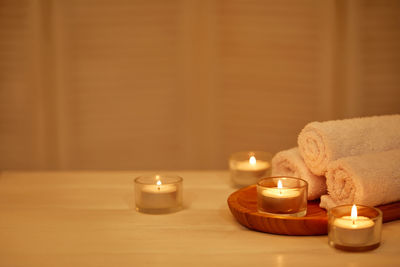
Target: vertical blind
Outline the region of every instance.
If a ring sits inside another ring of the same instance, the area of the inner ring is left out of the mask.
[[[358,116],[400,113],[400,2],[395,0],[320,1],[316,0],[173,0],[169,1],[159,0],[0,0],[0,169],[219,169],[226,168],[227,157],[233,152],[253,149],[276,152],[296,145],[297,134],[307,122]]]

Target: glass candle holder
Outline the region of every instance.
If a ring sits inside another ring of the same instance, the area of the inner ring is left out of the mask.
[[[359,205],[343,205],[332,208],[328,212],[328,241],[331,246],[342,250],[353,251],[362,251],[374,249],[379,247],[381,238],[382,216],[382,212],[378,209],[371,207]]]
[[[305,216],[307,212],[307,196],[308,184],[306,181],[299,178],[283,176],[279,176],[275,177],[270,177],[262,179],[257,183],[257,208],[259,212],[266,213],[272,215],[300,217]]]
[[[229,164],[232,184],[236,187],[242,187],[251,185],[257,183],[261,178],[271,176],[271,164],[272,154],[266,152],[258,151],[251,151],[249,152],[239,152],[232,154],[229,160]]]
[[[158,214],[174,212],[180,210],[182,207],[182,185],[183,179],[178,176],[154,175],[156,176],[140,176],[135,179],[135,196],[136,210],[145,213]]]

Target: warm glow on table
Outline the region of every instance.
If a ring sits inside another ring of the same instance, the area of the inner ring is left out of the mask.
[[[359,254],[338,252],[327,245],[327,236],[283,236],[252,231],[239,224],[228,209],[227,197],[236,190],[230,186],[229,171],[183,171],[175,170],[168,173],[178,175],[184,178],[184,209],[175,213],[163,215],[150,215],[136,212],[133,199],[133,179],[138,176],[155,173],[151,171],[91,172],[1,172],[0,177],[0,266],[55,267],[105,267],[160,266],[167,267],[188,266],[193,267],[216,266],[297,266],[318,267],[323,263],[327,266],[397,266],[399,262],[400,232],[400,220],[385,224],[383,228],[384,243],[372,253]]]

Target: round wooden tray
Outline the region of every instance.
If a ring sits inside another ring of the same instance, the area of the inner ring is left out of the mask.
[[[257,196],[256,185],[252,185],[241,189],[231,194],[228,199],[228,205],[233,215],[239,223],[250,229],[267,233],[287,235],[323,235],[327,234],[327,212],[323,209],[319,207],[319,201],[309,201],[308,203],[306,216],[302,217],[289,217],[277,216],[260,213],[257,210]],[[400,219],[400,202],[397,202],[384,205],[378,207],[383,213],[383,222],[387,222]]]

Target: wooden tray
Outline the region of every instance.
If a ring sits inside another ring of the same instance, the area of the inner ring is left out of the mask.
[[[251,186],[241,189],[231,194],[228,199],[228,205],[233,215],[239,223],[250,229],[267,233],[287,235],[323,235],[327,234],[327,212],[323,209],[319,207],[319,201],[309,201],[307,208],[307,215],[303,217],[288,217],[269,215],[257,212],[257,196],[256,185],[251,185]],[[400,219],[400,202],[397,202],[384,205],[378,207],[383,213],[383,222],[387,222]]]

